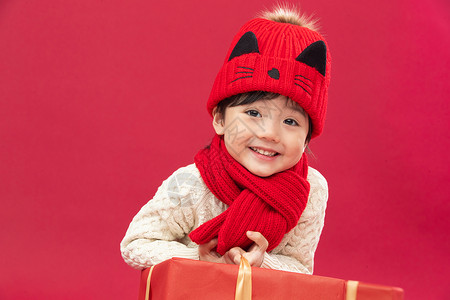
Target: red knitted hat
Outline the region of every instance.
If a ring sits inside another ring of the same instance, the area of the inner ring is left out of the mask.
[[[330,57],[327,45],[323,37],[314,31],[302,26],[277,22],[260,18],[256,18],[246,23],[240,30],[234,38],[223,65],[216,78],[206,107],[211,115],[217,103],[226,98],[237,94],[255,91],[263,91],[281,94],[290,98],[301,106],[308,114],[312,121],[313,127],[312,138],[320,135],[323,129],[327,103],[327,92],[330,80]]]

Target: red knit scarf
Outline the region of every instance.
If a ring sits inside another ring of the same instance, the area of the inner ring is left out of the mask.
[[[194,160],[206,185],[216,197],[229,206],[225,212],[206,222],[190,233],[189,238],[198,244],[204,244],[217,237],[218,241],[217,252],[222,255],[230,249],[237,246],[246,249],[253,243],[246,235],[247,230],[260,232],[268,241],[269,245],[267,251],[274,249],[281,241],[284,235],[297,225],[299,219],[306,206],[310,188],[307,178],[308,165],[305,153],[297,165],[288,170],[263,178],[252,174],[235,160],[231,156],[227,151],[222,137],[216,136],[209,147],[199,151]]]

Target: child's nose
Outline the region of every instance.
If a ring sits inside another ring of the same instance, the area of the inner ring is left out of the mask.
[[[258,133],[258,137],[262,139],[265,139],[272,142],[278,143],[280,140],[280,136],[279,131],[280,129],[277,123],[272,120],[265,120],[264,124],[262,124],[261,129]]]

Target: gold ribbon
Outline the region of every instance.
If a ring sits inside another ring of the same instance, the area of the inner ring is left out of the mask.
[[[153,265],[150,270],[148,275],[147,280],[145,296],[145,300],[149,300],[150,286],[151,277],[154,266],[155,265]]]
[[[251,267],[249,263],[246,258],[241,256],[241,258],[238,275],[237,280],[236,289],[235,300],[251,300],[252,298],[252,284],[251,271]]]
[[[346,295],[346,300],[356,300],[357,298],[357,291],[359,282],[357,281],[348,280],[347,282]]]

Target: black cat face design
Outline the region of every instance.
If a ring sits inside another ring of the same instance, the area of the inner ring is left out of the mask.
[[[327,51],[325,43],[322,41],[316,41],[310,45],[304,50],[299,55],[296,60],[309,66],[316,69],[320,73],[325,77],[326,69],[326,51]],[[248,31],[241,37],[230,55],[228,61],[234,58],[245,54],[256,53],[260,53],[257,39],[254,33],[250,31]]]

